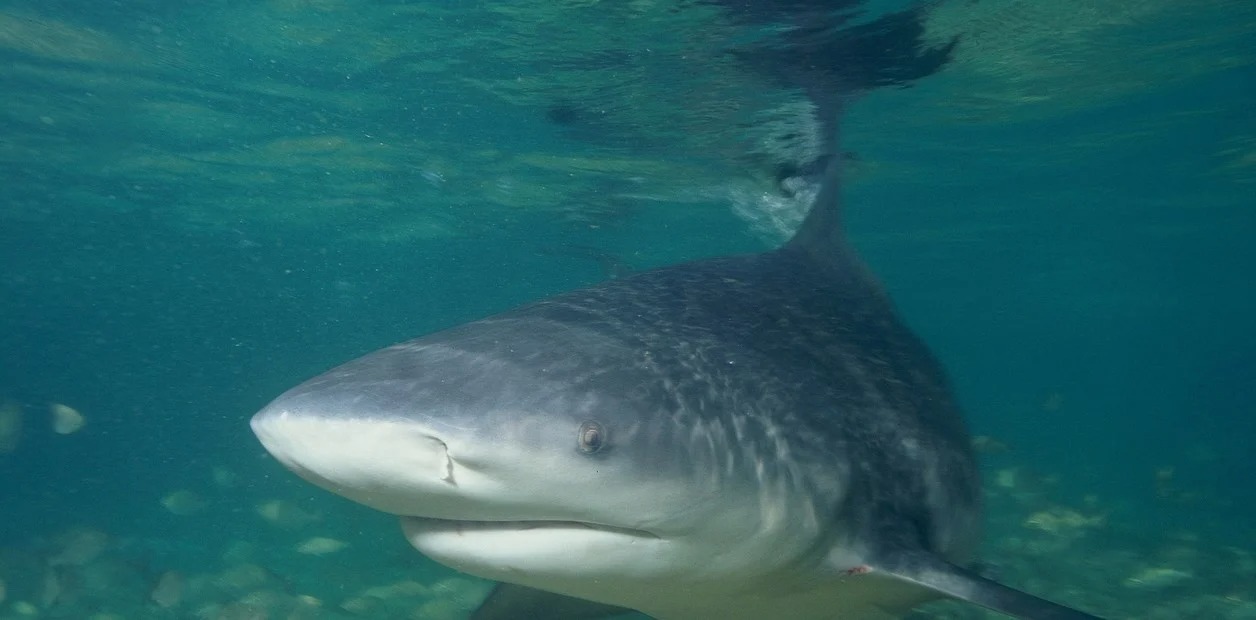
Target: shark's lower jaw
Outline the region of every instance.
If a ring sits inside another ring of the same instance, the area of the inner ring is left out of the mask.
[[[533,580],[582,581],[605,571],[616,572],[637,563],[636,558],[658,556],[667,539],[643,530],[572,521],[546,520],[494,521],[455,520],[402,516],[400,520],[405,537],[415,548],[433,560],[470,574],[494,580],[541,585]]]
[[[473,536],[483,534],[523,533],[541,530],[540,534],[572,534],[579,535],[586,532],[647,539],[659,539],[659,536],[644,530],[576,521],[556,520],[473,520],[447,519],[411,516],[401,516],[401,521],[408,538],[413,533],[419,535],[460,535]]]

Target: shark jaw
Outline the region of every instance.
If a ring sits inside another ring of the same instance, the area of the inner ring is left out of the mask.
[[[625,562],[635,563],[633,557],[648,549],[666,546],[668,541],[652,533],[642,530],[574,521],[552,520],[461,520],[408,516],[402,516],[400,520],[405,538],[417,549],[434,560],[472,574],[488,578],[503,580],[501,575],[517,576],[520,572],[567,573],[574,565],[582,568],[577,572],[583,575],[596,572],[599,564],[621,570]]]

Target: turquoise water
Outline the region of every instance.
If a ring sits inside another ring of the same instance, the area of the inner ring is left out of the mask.
[[[0,412],[0,618],[462,618],[488,586],[428,562],[406,546],[394,521],[303,484],[265,456],[246,426],[248,417],[288,386],[365,351],[632,269],[770,247],[802,207],[778,196],[754,152],[757,130],[800,95],[730,59],[727,46],[756,32],[712,3],[429,3],[277,0],[266,2],[3,2],[0,8]],[[859,96],[844,110],[841,147],[849,160],[847,207],[853,239],[914,326],[946,363],[980,444],[990,507],[985,561],[1002,580],[1113,618],[1256,618],[1256,409],[1256,293],[1251,274],[1256,261],[1256,5],[1245,1],[1143,2],[944,2],[923,15],[925,44],[960,43],[937,75]],[[53,432],[49,404],[72,406],[86,423],[69,435]],[[983,612],[943,604],[919,617],[980,618]]]

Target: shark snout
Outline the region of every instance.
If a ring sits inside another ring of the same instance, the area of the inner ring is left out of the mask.
[[[282,397],[252,418],[251,428],[267,451],[286,467],[310,482],[352,500],[385,512],[407,515],[426,514],[437,508],[431,500],[453,491],[456,484],[454,465],[445,442],[436,434],[410,420],[394,419],[321,416],[288,407]],[[414,505],[416,496],[428,499],[423,506]]]

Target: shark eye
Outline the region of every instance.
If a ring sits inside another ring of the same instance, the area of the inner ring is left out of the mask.
[[[581,424],[578,433],[578,446],[581,452],[588,454],[592,454],[601,450],[606,443],[607,435],[605,428],[599,422],[593,421],[586,421]]]

